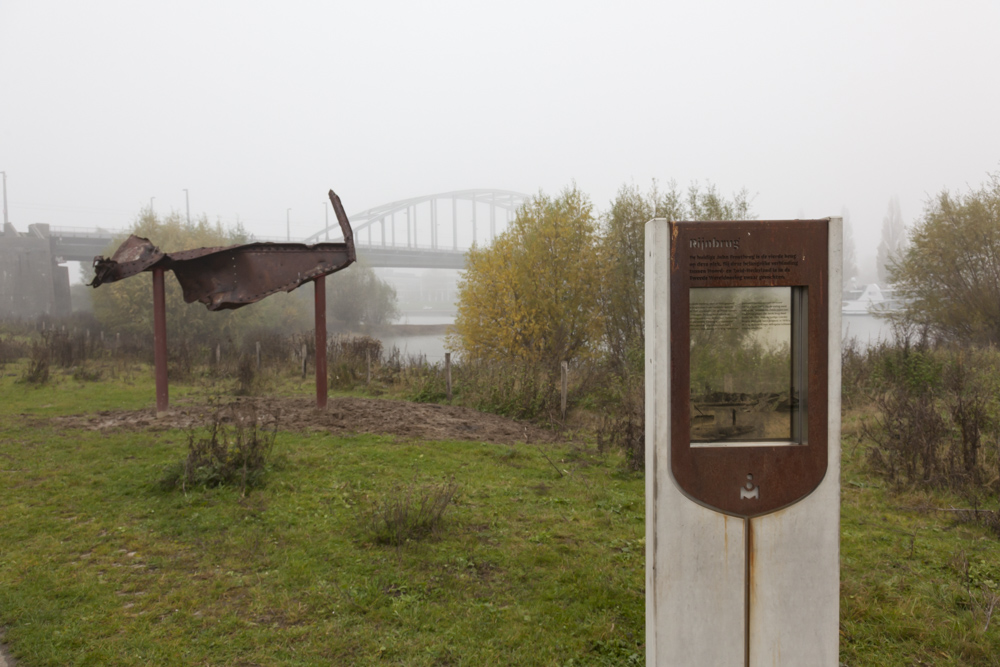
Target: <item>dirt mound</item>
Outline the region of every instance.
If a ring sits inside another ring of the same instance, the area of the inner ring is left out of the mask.
[[[433,440],[465,440],[506,444],[517,442],[539,443],[559,440],[556,433],[530,424],[457,406],[417,403],[391,400],[352,398],[331,398],[325,410],[318,410],[309,398],[296,398],[263,398],[241,399],[234,404],[255,409],[261,422],[270,425],[276,418],[280,429],[298,431],[326,431],[333,434],[350,433],[369,433],[393,435],[408,439]],[[213,414],[221,409],[223,419],[229,419],[229,411],[226,406],[180,404],[158,417],[153,409],[134,411],[104,411],[94,414],[55,418],[55,422],[65,427],[95,430],[160,430],[172,428],[186,429],[205,425],[212,419]]]

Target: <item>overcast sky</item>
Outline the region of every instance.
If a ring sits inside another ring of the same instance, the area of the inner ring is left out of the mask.
[[[322,227],[326,190],[334,187],[351,213],[397,199],[467,188],[493,188],[556,194],[573,180],[604,211],[622,184],[713,182],[725,194],[747,187],[759,218],[825,217],[849,209],[861,257],[872,256],[890,197],[898,195],[906,222],[912,222],[933,193],[977,186],[1000,165],[1000,3],[986,0],[786,2],[710,1],[298,2],[192,2],[0,0],[0,170],[6,171],[9,218],[22,232],[29,223],[125,228],[144,207],[183,213],[187,187],[192,214],[244,225],[259,236],[283,236],[289,207],[293,236],[304,237]]]

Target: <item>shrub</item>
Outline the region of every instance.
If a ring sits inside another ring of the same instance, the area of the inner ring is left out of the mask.
[[[453,367],[453,375],[461,387],[463,403],[478,410],[515,418],[532,419],[555,416],[559,408],[559,395],[555,382],[547,381],[542,371],[522,364],[506,364],[484,361],[472,361]]]
[[[425,485],[418,488],[413,485],[394,488],[388,496],[372,503],[363,516],[363,527],[369,538],[377,544],[399,546],[408,541],[418,540],[437,533],[442,523],[445,511],[453,501],[458,490],[458,484],[453,480],[445,483]]]
[[[276,417],[269,430],[262,425],[255,406],[251,403],[235,403],[216,412],[208,426],[206,435],[198,437],[194,431],[188,433],[188,455],[184,461],[168,468],[161,482],[162,489],[171,490],[179,487],[182,491],[196,487],[208,488],[224,485],[238,487],[243,495],[249,489],[263,485],[273,450],[278,423]]]
[[[244,352],[240,354],[236,373],[237,385],[234,393],[239,396],[248,396],[260,394],[267,385],[266,378],[263,372],[257,368],[256,354],[249,354]]]
[[[869,461],[875,471],[895,483],[950,488],[972,494],[1000,489],[998,454],[995,447],[985,448],[985,442],[1000,442],[997,372],[1000,367],[1000,355],[993,349],[933,350],[924,345],[913,346],[905,338],[900,344],[876,346],[867,352],[868,374],[862,386],[876,413],[864,422],[863,432],[870,441]]]
[[[15,361],[21,358],[29,356],[31,349],[30,344],[25,340],[18,339],[12,335],[0,337],[0,368],[7,364]]]
[[[635,471],[644,469],[645,460],[645,396],[644,375],[627,372],[623,375],[610,374],[602,402],[601,420],[597,433],[598,449],[603,452],[609,447],[621,449],[625,454],[628,467]]]
[[[51,357],[50,348],[43,335],[42,339],[37,339],[32,342],[28,366],[21,378],[21,381],[28,384],[34,384],[39,385],[48,382],[50,375],[50,359]]]
[[[373,368],[380,364],[382,357],[382,344],[380,340],[365,336],[356,336],[342,335],[332,337],[328,343],[328,358],[329,382],[331,387],[341,389],[348,390],[368,381],[369,363]]]

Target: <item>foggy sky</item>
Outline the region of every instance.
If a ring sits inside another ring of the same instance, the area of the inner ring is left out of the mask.
[[[945,188],[964,191],[1000,169],[1000,3],[984,1],[690,2],[521,2],[148,2],[0,0],[0,170],[7,172],[9,219],[23,231],[29,223],[125,228],[153,198],[156,213],[185,212],[184,188],[189,189],[192,215],[243,225],[260,236],[284,236],[288,207],[294,236],[304,237],[322,227],[327,188],[337,189],[350,213],[398,199],[464,188],[495,188],[555,194],[574,181],[603,211],[622,184],[713,182],[725,194],[747,187],[759,218],[825,217],[849,208],[861,260],[870,262],[890,197],[898,194],[907,223],[917,218],[927,198]]]

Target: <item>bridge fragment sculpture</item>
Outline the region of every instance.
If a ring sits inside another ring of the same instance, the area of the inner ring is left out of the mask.
[[[329,197],[337,216],[344,242],[311,245],[286,243],[256,243],[164,253],[147,239],[132,235],[108,258],[94,257],[95,277],[91,284],[94,288],[148,271],[153,274],[154,320],[154,349],[158,414],[169,408],[168,393],[164,272],[172,269],[180,282],[187,304],[198,300],[212,310],[236,309],[251,304],[279,291],[291,291],[311,280],[315,287],[316,374],[317,407],[324,408],[327,402],[326,353],[326,311],[325,276],[345,268],[356,260],[352,229],[339,197],[330,189]]]
[[[165,254],[147,239],[132,235],[117,249],[111,258],[96,257],[94,261],[95,277],[90,285],[94,287],[124,279],[145,271],[172,270],[180,283],[187,304],[198,300],[213,311],[239,308],[256,302],[279,291],[290,292],[305,283],[345,268],[356,260],[352,230],[338,196],[330,190],[331,197],[345,242],[308,245],[297,243],[254,243],[222,247],[201,248]]]

